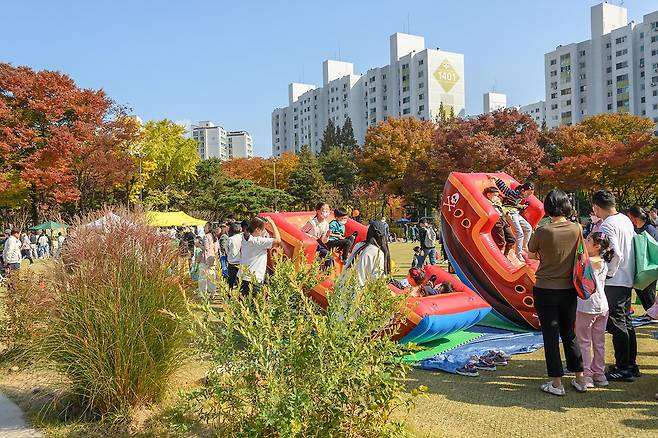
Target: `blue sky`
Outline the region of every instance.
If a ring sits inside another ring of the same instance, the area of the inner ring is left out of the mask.
[[[5,1],[1,7],[3,18],[0,27],[0,61],[40,69],[53,69],[69,74],[81,87],[102,88],[116,101],[128,105],[144,120],[165,118],[191,121],[212,120],[230,130],[246,129],[253,134],[256,155],[271,155],[270,114],[273,108],[287,105],[287,83],[299,81],[322,85],[322,60],[338,58],[355,63],[356,73],[389,63],[389,34],[405,31],[425,37],[427,46],[465,54],[466,111],[470,114],[481,113],[483,92],[493,90],[507,94],[509,105],[525,104],[543,99],[543,54],[559,45],[589,39],[590,7],[597,1],[570,0],[352,1],[149,1],[61,1],[42,0],[36,1]],[[625,0],[630,20],[641,21],[642,15],[658,9],[657,0]]]

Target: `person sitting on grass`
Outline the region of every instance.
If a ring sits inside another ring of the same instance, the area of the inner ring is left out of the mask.
[[[413,253],[413,258],[411,263],[411,267],[414,268],[422,268],[421,262],[422,258],[422,254],[420,246],[415,246],[413,249],[414,255]]]
[[[503,202],[503,209],[509,216],[515,231],[516,237],[516,244],[515,248],[517,257],[521,261],[526,261],[526,255],[528,251],[528,243],[533,231],[532,227],[520,213],[527,207],[527,199],[534,194],[534,183],[527,181],[513,189],[499,178],[491,176],[490,178],[502,193],[504,197]]]
[[[491,232],[492,237],[494,241],[506,258],[516,242],[516,240],[509,225],[505,219],[505,214],[503,210],[502,202],[500,196],[500,190],[496,187],[486,187],[483,195],[487,198],[499,215],[499,219],[494,225]]]
[[[317,251],[320,258],[324,260],[328,254],[327,244],[331,233],[327,219],[330,214],[329,204],[322,202],[316,204],[315,209],[315,214],[300,230],[306,234],[317,242]],[[329,260],[328,263],[332,263]]]
[[[390,254],[386,234],[386,228],[383,222],[379,221],[373,221],[369,226],[365,241],[357,244],[345,264],[344,276],[352,269],[356,269],[356,275],[359,286],[363,287],[368,280],[378,278],[391,273],[391,265]]]
[[[329,224],[330,235],[326,246],[329,250],[333,249],[337,249],[340,253],[343,262],[344,264],[349,256],[349,253],[353,245],[357,234],[356,232],[346,238],[345,235],[345,226],[348,220],[348,213],[344,208],[340,207],[334,210],[334,219]]]

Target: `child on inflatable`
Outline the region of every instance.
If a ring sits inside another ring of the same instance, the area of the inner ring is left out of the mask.
[[[327,219],[330,214],[329,204],[322,202],[316,204],[315,209],[315,216],[310,219],[300,230],[318,242],[317,251],[321,259],[325,259],[327,256],[329,251],[327,245],[331,233]]]
[[[527,221],[520,213],[527,207],[526,199],[534,194],[534,183],[527,181],[513,189],[500,179],[495,177],[489,177],[495,184],[504,196],[503,205],[503,209],[509,216],[516,234],[516,255],[520,261],[527,261],[528,245],[533,230],[531,225]]]
[[[334,209],[334,215],[335,219],[330,222],[329,225],[330,235],[326,247],[330,250],[337,249],[340,253],[343,264],[347,261],[350,251],[353,245],[357,234],[356,232],[346,238],[345,235],[345,226],[348,220],[348,215],[346,210],[341,207]]]
[[[516,240],[511,230],[509,225],[505,219],[505,214],[503,210],[502,202],[500,196],[500,190],[496,187],[487,187],[484,191],[484,195],[491,203],[499,214],[499,218],[495,225],[493,226],[491,234],[494,241],[503,254],[507,257],[510,251],[516,242]]]
[[[429,280],[426,281],[426,275],[423,270],[416,268],[411,268],[408,273],[407,280],[411,288],[408,290],[407,295],[413,297],[424,297],[454,292],[454,287],[450,282],[445,281],[435,286],[436,276],[432,276]]]

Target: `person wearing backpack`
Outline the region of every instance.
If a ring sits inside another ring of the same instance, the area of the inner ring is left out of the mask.
[[[655,226],[651,223],[649,216],[643,208],[639,206],[632,206],[627,212],[628,216],[633,224],[635,231],[637,235],[641,234],[646,231],[652,238],[658,242],[658,231]],[[656,297],[656,289],[657,281],[654,281],[641,291],[636,289],[636,293],[645,311],[652,307],[654,305]]]
[[[419,265],[423,266],[425,259],[429,256],[429,265],[436,265],[436,238],[437,238],[435,230],[430,226],[427,219],[423,218],[419,223],[420,228],[419,231],[419,237],[422,254],[419,260]]]

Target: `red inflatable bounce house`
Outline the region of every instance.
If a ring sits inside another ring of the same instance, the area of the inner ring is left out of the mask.
[[[443,245],[450,261],[460,279],[472,289],[478,292],[492,307],[497,315],[518,325],[532,329],[539,329],[539,322],[534,307],[532,289],[535,282],[536,261],[531,261],[527,264],[513,263],[504,256],[492,239],[491,230],[500,216],[483,194],[485,188],[492,185],[488,174],[480,173],[462,173],[454,172],[449,175],[442,196],[441,214]],[[543,204],[532,195],[527,201],[529,205],[522,214],[534,229],[544,215]],[[503,180],[508,186],[515,187],[519,184],[506,173],[491,174]]]
[[[452,283],[455,291],[448,294],[420,297],[409,297],[406,302],[410,312],[402,325],[400,333],[396,337],[402,342],[410,342],[421,343],[440,338],[448,334],[471,327],[485,317],[492,308],[482,298],[455,277],[435,266],[427,266],[425,270],[428,278],[435,274],[438,283],[445,281]],[[311,263],[316,259],[317,242],[300,230],[304,224],[314,216],[315,212],[283,212],[281,213],[264,213],[260,215],[271,217],[277,225],[281,234],[283,250],[287,257]],[[322,306],[327,306],[327,295],[333,289],[333,280],[328,278],[311,290],[311,297]],[[346,226],[346,235],[357,233],[356,242],[364,241],[368,228],[350,218]],[[405,293],[391,285],[391,290],[396,293]],[[337,260],[338,269],[343,268]]]

